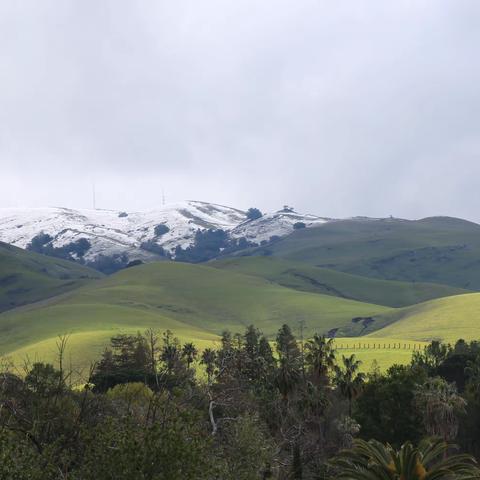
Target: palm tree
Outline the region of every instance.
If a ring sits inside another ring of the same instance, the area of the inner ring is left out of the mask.
[[[349,416],[352,417],[352,402],[359,394],[363,387],[365,380],[365,374],[358,371],[362,362],[356,359],[356,357],[353,353],[349,358],[342,355],[343,369],[338,366],[335,367],[336,377],[336,383],[342,393],[347,399],[349,403]]]
[[[335,353],[334,340],[331,338],[328,339],[322,335],[315,334],[313,338],[306,343],[306,354],[305,358],[306,362],[309,367],[314,379],[326,384],[329,384],[329,373],[333,368],[335,364]]]
[[[184,345],[182,349],[182,356],[185,360],[187,364],[187,368],[189,369],[192,363],[193,363],[197,356],[198,352],[194,344],[190,342],[185,344]]]
[[[375,440],[367,441],[356,439],[352,449],[342,451],[330,464],[334,472],[332,478],[339,480],[478,480],[480,472],[475,460],[470,455],[456,455],[446,458],[446,454],[451,447],[441,439],[427,439],[423,441],[415,448],[409,441],[398,451],[388,444],[384,445]]]
[[[283,397],[284,401],[288,403],[288,396],[293,390],[295,386],[300,380],[300,369],[286,357],[281,357],[279,361],[279,365],[276,378],[276,385]]]
[[[201,358],[201,362],[206,368],[207,377],[208,383],[211,383],[212,377],[215,371],[215,366],[217,358],[217,353],[212,348],[208,348],[203,351]]]
[[[457,392],[455,385],[447,382],[444,379],[437,377],[428,380],[425,384],[418,387],[415,392],[415,403],[421,412],[424,419],[425,427],[429,435],[440,437],[446,441],[455,439],[458,432],[458,428],[459,424],[458,415],[465,412],[466,402]]]

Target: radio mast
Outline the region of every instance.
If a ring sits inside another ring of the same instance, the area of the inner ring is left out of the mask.
[[[96,210],[96,195],[95,186],[95,182],[92,182],[92,195],[93,205],[93,209]]]

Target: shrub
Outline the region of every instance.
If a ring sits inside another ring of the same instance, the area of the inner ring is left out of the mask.
[[[54,239],[50,235],[43,232],[40,232],[40,233],[33,237],[31,241],[27,246],[27,250],[28,250],[39,253],[43,253],[44,246],[51,242]]]
[[[294,223],[293,227],[296,231],[298,229],[302,229],[306,228],[306,224],[303,222],[297,222],[295,223]]]
[[[160,224],[155,226],[154,231],[155,236],[159,237],[169,232],[170,230],[170,229],[167,225],[163,224]]]
[[[259,209],[252,207],[253,208],[249,208],[246,215],[248,220],[255,220],[262,217],[263,215],[261,211]]]
[[[151,253],[153,253],[162,256],[166,256],[166,252],[162,246],[157,244],[154,240],[149,240],[145,242],[142,242],[140,248]]]

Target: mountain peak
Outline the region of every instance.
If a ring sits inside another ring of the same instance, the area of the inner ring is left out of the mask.
[[[102,256],[123,256],[129,260],[139,259],[148,261],[159,257],[159,252],[174,253],[177,247],[184,249],[192,245],[198,230],[223,230],[233,239],[245,238],[250,244],[259,244],[273,237],[286,235],[293,231],[295,223],[307,227],[325,223],[327,219],[312,215],[305,215],[286,207],[273,213],[267,213],[255,220],[249,220],[244,210],[202,201],[188,200],[165,205],[146,211],[131,211],[92,209],[74,209],[61,207],[13,208],[0,208],[0,241],[26,249],[36,237],[43,233],[43,239],[50,249],[69,249],[83,239],[84,251],[80,253],[83,261],[90,263]]]

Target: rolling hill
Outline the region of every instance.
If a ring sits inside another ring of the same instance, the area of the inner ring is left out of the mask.
[[[0,312],[22,305],[55,296],[86,284],[91,281],[104,276],[98,272],[75,263],[29,252],[0,242]]]
[[[208,263],[214,267],[260,277],[283,286],[297,290],[336,296],[359,301],[393,307],[403,307],[419,303],[436,298],[467,293],[466,290],[437,284],[391,281],[382,280],[344,273],[339,271],[312,266],[301,262],[290,261],[275,257],[240,257],[218,260]]]
[[[265,246],[245,251],[242,255],[272,256],[316,266],[379,279],[444,284],[470,290],[480,290],[480,225],[463,220],[447,217],[434,217],[416,221],[395,219],[367,219],[363,218],[328,222],[313,228],[298,230],[287,236]]]
[[[181,338],[213,342],[222,330],[243,331],[246,326],[253,323],[268,335],[274,335],[283,322],[297,328],[299,320],[306,320],[306,336],[316,331],[324,333],[333,328],[350,327],[352,318],[388,313],[389,308],[328,295],[299,291],[278,285],[261,278],[202,265],[183,264],[176,262],[158,262],[127,269],[62,296],[40,304],[30,305],[0,314],[0,354],[53,352],[57,335],[70,333],[83,361],[94,359],[110,336],[116,333],[141,331],[151,327],[160,330],[170,329]]]
[[[434,339],[449,342],[454,342],[461,338],[467,340],[480,340],[480,293],[475,293],[437,299],[405,308],[376,317],[376,330],[367,337],[389,337],[417,341],[428,341]],[[378,328],[383,324],[384,328]]]

